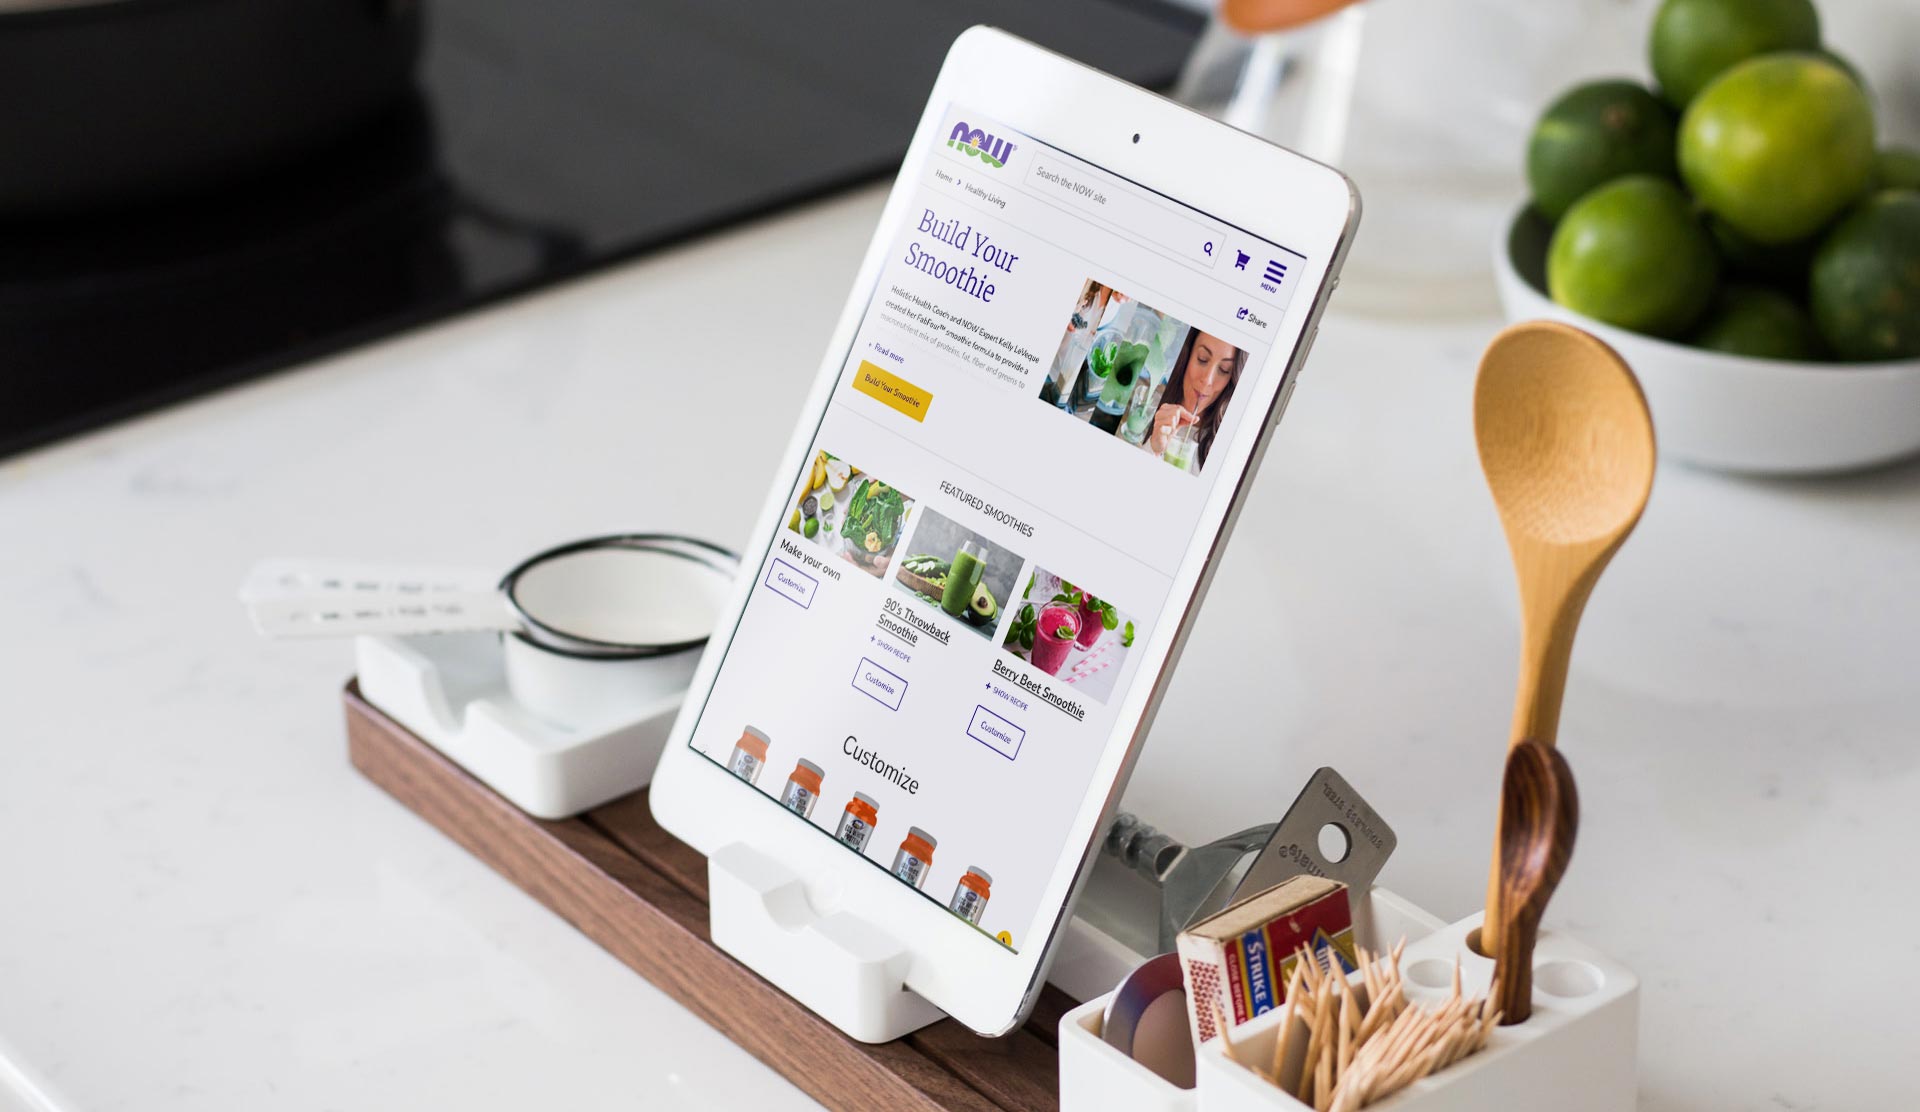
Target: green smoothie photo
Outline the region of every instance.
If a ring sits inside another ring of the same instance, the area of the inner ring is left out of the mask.
[[[970,540],[962,542],[951,561],[941,598],[941,607],[948,615],[961,617],[971,606],[977,589],[986,570],[986,551],[980,544]]]

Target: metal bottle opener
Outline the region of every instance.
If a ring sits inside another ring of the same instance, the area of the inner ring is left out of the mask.
[[[1189,924],[1226,908],[1237,895],[1254,893],[1304,873],[1343,881],[1353,893],[1366,894],[1394,849],[1398,839],[1382,817],[1331,767],[1322,767],[1311,777],[1280,823],[1252,827],[1199,847],[1188,847],[1127,812],[1117,816],[1105,842],[1106,851],[1160,888],[1159,946],[1163,952],[1173,950],[1179,932]],[[1332,826],[1344,841],[1344,850],[1333,860],[1319,848],[1322,829]]]

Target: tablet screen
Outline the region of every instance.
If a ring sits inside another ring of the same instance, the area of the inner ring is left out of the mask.
[[[757,578],[689,742],[811,827],[1012,951],[1045,928],[1040,903],[1138,666],[1135,647],[1180,615],[1169,591],[1240,422],[1259,419],[1292,346],[1279,330],[1304,257],[955,105],[924,162],[906,221],[885,231],[891,249],[769,551],[753,554]],[[773,351],[767,354],[791,365],[806,353]]]

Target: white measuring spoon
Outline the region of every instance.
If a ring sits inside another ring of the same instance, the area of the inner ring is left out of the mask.
[[[634,657],[679,652],[702,643],[712,628],[738,560],[725,549],[686,537],[640,534],[596,538],[564,545],[533,556],[501,577],[479,569],[278,558],[254,566],[239,593],[257,630],[268,637],[289,638],[498,630],[519,633],[540,646],[577,655]]]
[[[258,632],[272,638],[334,637],[361,634],[398,634],[520,628],[521,622],[498,586],[499,576],[479,569],[297,559],[269,559],[253,566],[242,586],[239,596]]]

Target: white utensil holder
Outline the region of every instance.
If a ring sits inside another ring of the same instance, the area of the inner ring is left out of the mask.
[[[1497,1028],[1485,1049],[1368,1107],[1383,1112],[1480,1112],[1484,1110],[1552,1108],[1557,1112],[1629,1112],[1635,1107],[1638,979],[1629,969],[1567,935],[1544,930],[1535,946],[1533,1015],[1525,1023]],[[1119,1107],[1154,1112],[1298,1112],[1310,1108],[1227,1057],[1218,1038],[1198,1049],[1195,1090],[1175,1087],[1101,1040],[1101,1024],[1109,997],[1100,997],[1064,1015],[1059,1028],[1061,1112],[1102,1112]],[[1403,936],[1409,940],[1400,965],[1411,1002],[1433,1004],[1450,994],[1455,955],[1460,958],[1463,988],[1469,995],[1487,991],[1494,963],[1472,952],[1466,941],[1480,923],[1480,914],[1448,925],[1387,890],[1375,888],[1370,897],[1374,934],[1369,947],[1382,950]],[[1241,1025],[1231,1036],[1236,1050],[1251,1061],[1271,1061],[1281,1008]]]

